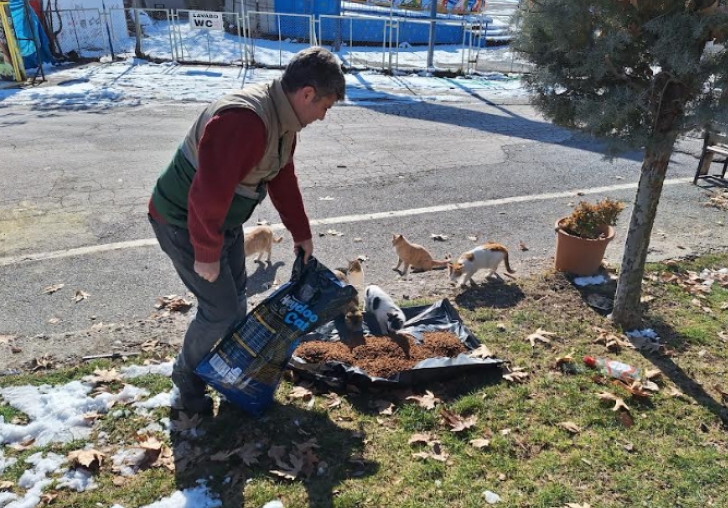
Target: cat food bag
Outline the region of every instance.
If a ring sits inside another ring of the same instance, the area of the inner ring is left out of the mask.
[[[313,331],[343,312],[347,304],[356,294],[355,287],[340,282],[332,271],[311,256],[305,267],[300,254],[294,263],[291,280],[283,285],[252,310],[245,318],[234,324],[224,337],[218,342],[196,368],[196,373],[207,383],[246,411],[258,415],[271,403],[282,374],[302,336]]]

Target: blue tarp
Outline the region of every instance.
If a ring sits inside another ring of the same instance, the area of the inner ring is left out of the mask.
[[[38,55],[43,63],[51,63],[54,61],[50,50],[50,46],[48,38],[35,12],[30,8],[26,10],[25,4],[23,0],[10,0],[10,10],[19,50],[23,58],[23,62],[26,69],[38,67]],[[41,47],[36,50],[36,42],[37,40]]]

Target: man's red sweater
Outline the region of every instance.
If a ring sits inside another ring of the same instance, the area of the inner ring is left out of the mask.
[[[222,225],[227,214],[237,186],[263,157],[267,142],[267,133],[264,123],[257,114],[247,109],[235,108],[226,110],[215,116],[207,123],[199,145],[199,164],[191,185],[188,197],[188,227],[196,261],[208,263],[219,261],[223,242]],[[292,234],[295,243],[313,238],[294,168],[293,159],[294,144],[291,159],[267,185],[268,193],[285,226]],[[157,222],[165,222],[149,200],[149,213]]]

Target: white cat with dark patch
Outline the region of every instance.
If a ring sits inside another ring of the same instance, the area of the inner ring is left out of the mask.
[[[406,319],[403,311],[386,292],[376,285],[370,285],[366,287],[365,296],[365,311],[373,313],[376,318],[382,333],[387,334],[395,333],[403,328]]]
[[[488,270],[486,278],[495,274],[500,263],[504,262],[507,273],[516,273],[511,268],[509,264],[508,249],[504,246],[497,243],[487,243],[471,250],[459,256],[456,262],[448,263],[448,271],[450,280],[460,286],[465,286],[467,282],[472,282],[472,278],[475,273],[480,270]]]

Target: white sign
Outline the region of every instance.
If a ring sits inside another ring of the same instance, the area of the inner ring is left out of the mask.
[[[199,11],[189,11],[190,28],[193,29],[218,30],[223,30],[223,14],[219,12]]]

